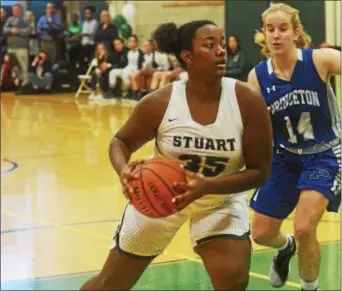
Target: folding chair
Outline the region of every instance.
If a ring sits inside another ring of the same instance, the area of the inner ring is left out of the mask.
[[[91,93],[91,89],[88,84],[91,78],[91,73],[94,67],[95,68],[97,65],[97,60],[95,57],[91,62],[87,70],[85,75],[78,75],[79,81],[80,79],[80,84],[78,89],[74,97],[77,98],[78,98],[80,94],[89,94]]]

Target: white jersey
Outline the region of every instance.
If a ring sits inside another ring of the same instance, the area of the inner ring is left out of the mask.
[[[183,162],[186,169],[208,177],[212,177],[220,175],[228,175],[234,173],[243,169],[245,165],[243,154],[243,146],[242,142],[243,130],[243,125],[235,90],[236,80],[228,78],[222,78],[222,89],[218,112],[216,119],[212,124],[204,126],[194,121],[191,115],[187,101],[185,87],[186,82],[182,81],[176,81],[173,83],[172,94],[166,111],[158,131],[155,148],[155,156],[165,156],[169,158],[178,160]],[[227,199],[227,195],[207,195],[197,201],[200,201],[211,204],[211,202],[222,202]]]
[[[157,134],[155,150],[154,155],[159,156],[164,156],[186,162],[184,167],[206,176],[228,175],[243,169],[245,165],[243,155],[242,145],[243,125],[235,92],[235,80],[227,78],[222,78],[222,90],[217,117],[213,124],[205,126],[200,125],[192,119],[187,102],[185,91],[185,81],[174,81],[171,98]],[[152,257],[162,254],[184,222],[189,221],[191,243],[194,248],[203,243],[218,236],[229,236],[241,239],[248,239],[249,233],[249,217],[246,192],[230,195],[207,195],[193,202],[181,211],[165,218],[156,219],[145,216],[138,212],[130,203],[126,208],[123,217],[110,248],[117,247],[125,252],[137,256]]]

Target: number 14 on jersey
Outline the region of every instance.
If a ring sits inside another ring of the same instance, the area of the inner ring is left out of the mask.
[[[312,125],[310,112],[302,112],[298,122],[297,131],[299,135],[302,135],[305,141],[315,139]],[[296,134],[294,132],[293,126],[289,116],[285,117],[286,126],[289,136],[289,142],[294,144],[299,142]]]

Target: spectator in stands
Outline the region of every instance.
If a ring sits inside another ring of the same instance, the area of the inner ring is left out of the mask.
[[[27,84],[28,73],[29,55],[28,49],[29,43],[29,38],[31,30],[29,24],[24,19],[22,13],[22,8],[19,4],[15,4],[12,8],[12,16],[8,18],[5,24],[4,29],[4,33],[7,37],[7,51],[15,54],[19,62],[22,72],[22,77],[23,85]]]
[[[109,60],[113,65],[114,68],[122,68],[126,67],[128,62],[127,57],[129,49],[125,46],[125,42],[124,41],[121,37],[117,37],[113,42],[111,49],[112,49],[109,53]]]
[[[6,53],[7,47],[7,37],[4,33],[4,26],[7,19],[7,13],[5,9],[4,8],[0,8],[0,62],[2,62],[4,54]]]
[[[137,95],[139,90],[139,85],[136,80],[136,78],[134,74],[138,72],[142,67],[144,59],[144,55],[142,50],[138,48],[138,37],[135,35],[131,35],[128,40],[128,46],[129,50],[127,54],[128,64],[123,70],[122,76],[124,83],[125,87],[127,88],[127,92],[126,97],[129,99],[137,100],[139,96]]]
[[[39,35],[41,48],[46,54],[50,62],[54,63],[56,59],[57,54],[57,50],[60,46],[60,38],[63,32],[62,21],[61,17],[55,13],[54,5],[51,3],[46,4],[46,15],[41,16],[38,21],[37,26],[37,31]]]
[[[82,30],[82,26],[79,21],[79,15],[76,13],[72,13],[71,18],[71,24],[67,26],[67,31],[69,34],[69,35],[73,37],[73,40],[78,41],[80,40]]]
[[[39,91],[50,92],[51,88],[52,88],[53,78],[52,64],[47,57],[46,53],[42,51],[37,54],[30,67],[29,76],[29,82],[32,86],[35,91]]]
[[[38,54],[39,50],[39,42],[37,33],[36,28],[36,20],[33,12],[29,10],[25,12],[25,19],[28,23],[31,29],[29,41],[29,64],[33,62],[34,57]]]
[[[95,43],[102,42],[106,43],[108,48],[110,48],[112,44],[113,41],[118,37],[118,33],[117,29],[115,25],[111,23],[111,17],[109,11],[105,10],[103,10],[100,17],[101,19],[101,24],[98,28],[95,35]]]
[[[98,21],[93,17],[95,9],[93,7],[89,6],[85,8],[85,20],[82,27],[81,37],[81,47],[80,60],[79,64],[80,66],[80,70],[83,74],[86,71],[88,66],[94,55],[95,47],[95,35],[97,31],[99,25]]]
[[[78,62],[80,58],[81,50],[81,43],[80,45],[81,38],[82,26],[79,22],[79,18],[78,14],[74,13],[73,13],[71,17],[71,23],[67,28],[67,35],[66,39],[67,43],[67,48],[69,56],[69,66],[72,73],[75,77],[77,74],[76,67]]]
[[[121,87],[121,82],[117,82],[118,78],[122,79],[122,70],[128,64],[127,57],[127,53],[128,49],[125,48],[123,39],[118,38],[113,41],[113,51],[109,53],[106,58],[106,51],[102,50],[105,46],[99,48],[102,53],[99,53],[98,63],[97,67],[92,75],[92,87],[93,91],[96,91],[96,83],[98,80],[100,94],[97,95],[93,94],[89,99],[110,99],[117,98],[121,97],[121,88],[116,88],[116,84]]]
[[[116,38],[113,43],[113,50],[109,56],[109,62],[112,66],[109,75],[109,80],[110,94],[115,98],[121,97],[122,80],[123,70],[128,64],[128,48],[126,47],[122,38]]]
[[[246,63],[244,51],[240,48],[240,44],[238,39],[236,35],[231,35],[228,37],[227,50],[227,54],[226,71],[225,76],[230,77],[240,80],[245,81],[247,80]]]
[[[102,94],[97,94],[97,85],[99,80],[100,80],[102,73],[99,65],[104,62],[107,62],[108,58],[108,49],[106,44],[102,42],[96,44],[95,52],[95,56],[97,65],[96,69],[91,72],[91,91],[92,91],[89,97],[89,99],[103,99],[103,98]]]
[[[0,76],[1,74],[0,81],[0,85],[1,91],[11,90],[15,90],[15,91],[20,87],[21,81],[21,68],[17,58],[15,54],[11,53],[5,53],[2,62]]]
[[[102,61],[98,64],[97,68],[101,73],[100,72],[100,77],[98,79],[99,85],[99,89],[100,93],[97,97],[97,99],[111,99],[120,97],[118,96],[113,96],[112,91],[111,93],[110,87],[109,76],[111,71],[113,71],[113,65],[107,60]]]
[[[155,59],[157,66],[154,73],[153,74],[150,89],[150,91],[153,91],[159,88],[160,88],[161,79],[164,74],[170,70],[170,64],[168,55],[165,53],[160,52],[156,46]]]
[[[186,81],[187,79],[187,73],[181,66],[174,54],[169,54],[168,57],[171,67],[169,71],[160,72],[160,79],[159,88],[161,88],[167,84],[176,80],[182,80]]]
[[[155,46],[154,41],[149,39],[144,41],[142,47],[143,54],[144,60],[142,66],[140,70],[133,74],[133,78],[138,85],[137,99],[140,99],[149,92],[153,74],[154,74],[155,70],[158,66],[158,65],[155,60]]]
[[[144,58],[143,67],[157,67],[157,65],[155,62],[155,46],[153,40],[149,39],[148,39],[144,41],[142,45],[142,50],[144,54]]]

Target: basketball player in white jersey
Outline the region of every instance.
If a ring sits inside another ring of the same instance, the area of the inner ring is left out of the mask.
[[[172,23],[161,25],[153,35],[160,49],[166,53],[174,53],[183,67],[187,70],[189,77],[188,81],[176,81],[146,96],[138,103],[129,119],[113,138],[110,149],[110,157],[114,168],[120,176],[126,198],[132,190],[127,182],[132,176],[132,171],[139,162],[128,163],[132,154],[150,140],[155,139],[155,155],[168,157],[184,163],[189,179],[187,184],[178,185],[183,194],[174,197],[178,212],[166,218],[154,219],[141,215],[132,205],[128,204],[113,241],[111,250],[102,271],[83,285],[81,290],[128,290],[132,288],[152,261],[164,251],[182,225],[190,219],[190,235],[194,250],[201,258],[216,290],[245,290],[248,284],[251,252],[251,245],[249,237],[249,218],[246,191],[264,184],[267,180],[270,170],[272,150],[272,135],[269,115],[264,100],[244,83],[224,77],[226,60],[225,55],[223,31],[210,21],[194,21],[185,24],[178,28]]]

